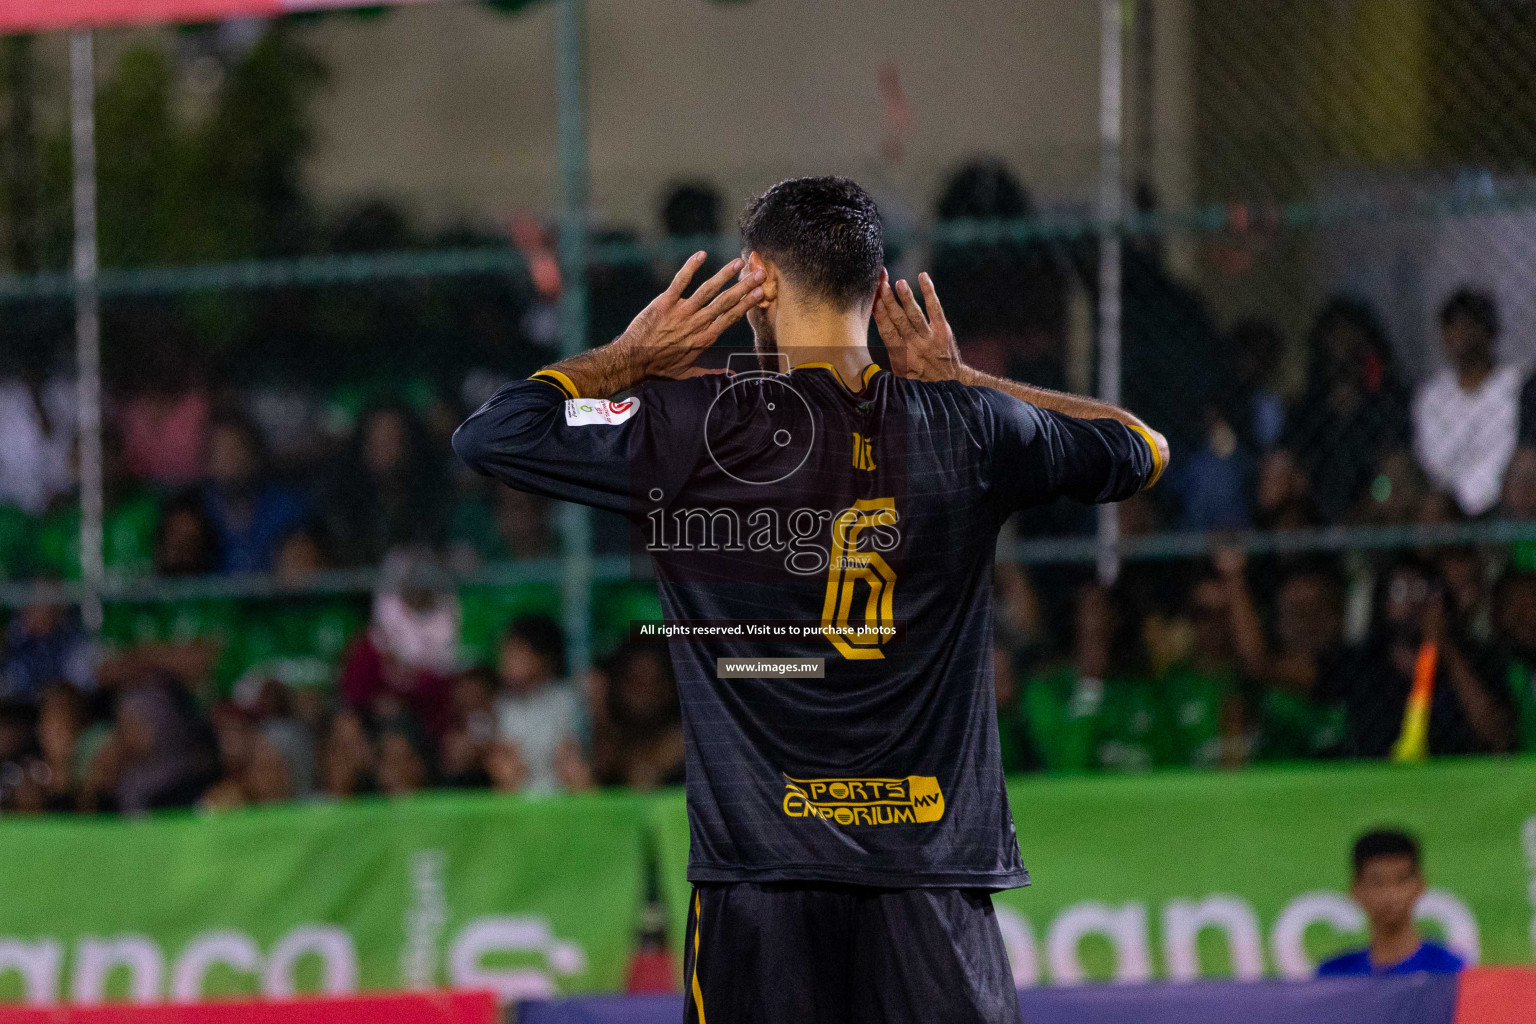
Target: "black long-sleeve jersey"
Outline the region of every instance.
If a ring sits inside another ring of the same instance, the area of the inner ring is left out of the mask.
[[[626,401],[584,400],[558,371],[507,385],[457,430],[454,448],[469,465],[516,488],[624,513],[654,561],[667,625],[688,630],[670,643],[684,717],[691,881],[814,881],[895,887],[958,886],[1000,889],[1027,884],[1006,797],[996,724],[992,666],[992,565],[998,528],[1015,509],[1064,496],[1084,502],[1120,501],[1152,481],[1161,469],[1150,438],[1113,420],[1081,420],[1046,411],[988,388],[907,380],[870,365],[854,394],[830,366],[814,363],[785,374],[711,375],[647,386]],[[821,678],[785,677],[759,665],[733,675],[717,659],[805,658]]]

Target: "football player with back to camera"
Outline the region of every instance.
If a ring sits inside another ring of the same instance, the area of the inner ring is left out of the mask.
[[[1016,510],[1063,496],[1085,503],[1119,501],[1154,483],[1169,460],[1164,438],[1122,408],[988,376],[963,365],[931,280],[919,277],[926,313],[906,282],[888,282],[878,209],[865,191],[845,178],[783,180],[749,203],[741,222],[743,256],[685,295],[706,254],[697,252],[617,340],[507,385],[457,430],[453,446],[467,464],[516,488],[627,514],[653,562],[668,625],[739,623],[739,630],[701,630],[670,642],[684,719],[692,897],[685,949],[685,1015],[697,1023],[1018,1022],[1019,1008],[990,893],[1028,884],[1007,799],[996,730],[991,654],[993,557],[998,528]],[[708,373],[693,364],[725,328],[745,315],[766,373]],[[875,366],[866,345],[872,315],[894,365]],[[788,659],[807,671],[777,673],[765,659]]]

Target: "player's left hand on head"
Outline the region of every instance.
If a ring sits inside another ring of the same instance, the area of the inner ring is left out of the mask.
[[[886,271],[882,270],[874,308],[876,327],[890,354],[893,372],[906,378],[930,381],[957,379],[962,366],[954,333],[947,321],[930,277],[925,272],[918,276],[927,313],[919,306],[912,290],[905,280],[897,281],[893,287]]]
[[[685,298],[683,293],[708,254],[701,250],[687,260],[667,289],[639,313],[617,341],[630,349],[644,371],[640,376],[678,378],[711,372],[694,367],[695,359],[762,298],[763,271],[746,274],[727,288],[732,278],[742,269],[743,260],[733,259]]]

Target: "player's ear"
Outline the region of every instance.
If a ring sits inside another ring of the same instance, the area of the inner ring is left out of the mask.
[[[776,264],[755,251],[748,254],[742,273],[745,275],[760,270],[765,274],[761,287],[763,291],[763,298],[758,304],[758,309],[767,309],[773,301],[777,299],[781,283],[780,275]]]

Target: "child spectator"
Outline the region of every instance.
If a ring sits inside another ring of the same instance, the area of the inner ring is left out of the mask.
[[[1415,973],[1456,973],[1463,969],[1464,962],[1449,950],[1420,936],[1414,923],[1414,909],[1426,890],[1419,845],[1411,835],[1398,830],[1378,830],[1359,837],[1352,850],[1353,873],[1351,895],[1367,917],[1371,945],[1366,948],[1341,955],[1322,963],[1318,971],[1319,977],[1385,975],[1401,975]]]
[[[533,615],[516,618],[506,629],[498,656],[497,673],[501,692],[496,701],[496,736],[499,742],[514,746],[527,772],[526,785],[531,792],[546,792],[570,787],[579,780],[561,770],[574,767],[572,759],[584,766],[579,752],[583,721],[580,697],[575,687],[566,679],[565,638],[559,624],[548,616]]]

